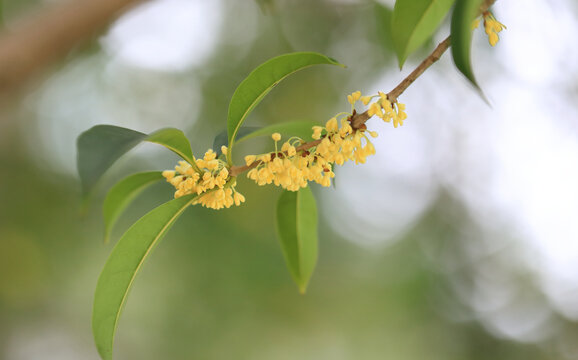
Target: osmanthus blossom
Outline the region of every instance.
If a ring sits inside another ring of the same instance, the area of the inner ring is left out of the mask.
[[[331,179],[335,177],[333,170],[334,165],[342,165],[348,161],[353,161],[357,164],[364,164],[368,156],[375,154],[375,148],[370,139],[378,136],[376,131],[368,131],[365,124],[353,129],[351,121],[355,112],[354,104],[358,101],[369,107],[368,117],[376,116],[387,122],[393,122],[394,127],[402,126],[406,116],[404,104],[389,101],[386,94],[380,92],[372,96],[363,96],[359,90],[346,97],[352,108],[352,113],[341,113],[328,120],[324,126],[314,126],[312,136],[313,141],[309,143],[298,137],[291,137],[280,146],[281,134],[277,133],[272,134],[275,151],[257,155],[247,155],[244,160],[249,171],[246,176],[260,186],[271,184],[290,191],[297,191],[308,186],[308,182],[314,182],[326,187],[331,186]],[[244,196],[235,190],[236,178],[231,176],[226,162],[218,158],[213,150],[209,149],[202,159],[196,159],[196,168],[185,161],[180,161],[174,170],[163,171],[163,175],[171,185],[175,187],[175,198],[191,194],[199,195],[195,203],[214,209],[228,208],[234,205],[238,206],[245,201]],[[228,149],[223,146],[221,150],[225,155]]]

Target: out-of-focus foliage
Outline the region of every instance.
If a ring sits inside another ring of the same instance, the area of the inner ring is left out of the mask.
[[[570,137],[575,136],[574,50],[564,45],[564,57],[551,59],[563,42],[537,42],[526,34],[559,34],[539,21],[555,16],[569,37],[576,35],[576,7],[572,1],[533,2],[498,0],[495,13],[509,28],[495,50],[474,31],[473,59],[478,81],[498,102],[489,111],[455,74],[448,54],[405,94],[409,118],[402,129],[383,131],[376,141],[378,155],[361,169],[341,169],[336,190],[312,188],[319,201],[319,261],[305,297],[296,292],[275,237],[275,208],[279,190],[258,188],[240,177],[248,201],[243,207],[218,212],[192,207],[182,215],[136,280],[119,330],[123,335],[116,344],[119,359],[354,359],[572,359],[576,353],[575,287],[542,275],[551,269],[533,245],[537,222],[521,230],[510,226],[521,218],[542,212],[498,186],[505,165],[529,163],[534,171],[514,188],[543,194],[544,208],[560,220],[574,215],[548,203],[571,175],[573,147],[571,140],[549,143],[541,136],[558,134],[520,111],[526,106],[550,124],[559,124]],[[101,41],[98,51],[73,53],[19,100],[3,105],[0,123],[0,359],[98,359],[89,327],[94,286],[112,246],[104,246],[101,208],[95,205],[80,215],[80,185],[75,171],[75,137],[99,122],[134,128],[145,133],[167,126],[186,129],[185,134],[200,141],[192,144],[195,154],[206,150],[223,127],[231,94],[246,74],[268,58],[291,51],[314,51],[331,55],[349,67],[345,70],[305,69],[271,92],[245,123],[249,126],[264,126],[297,119],[323,121],[342,108],[346,94],[358,89],[390,90],[406,73],[398,73],[396,59],[375,9],[392,5],[366,2],[277,0],[266,14],[253,2],[215,1],[219,16],[218,30],[202,36],[215,36],[215,45],[198,66],[161,70],[131,64]],[[132,172],[169,169],[178,158],[153,144],[142,144],[111,168],[95,194],[94,204],[102,203],[105,189]],[[164,183],[148,187],[119,221],[111,237],[117,237],[148,210],[172,198],[172,187]],[[529,148],[513,143],[505,151],[494,143],[508,138],[505,129],[515,129],[515,139],[527,139]],[[507,214],[478,201],[492,196],[516,210]],[[546,155],[556,144],[566,149],[567,158]],[[239,155],[262,148],[244,141],[238,148]],[[511,39],[527,40],[528,49],[507,47]],[[162,25],[179,23],[174,11]],[[533,102],[532,88],[540,87],[540,101]],[[558,187],[546,186],[549,175],[556,176]],[[414,67],[417,56],[406,61],[405,72]],[[557,165],[564,169],[564,176],[557,176]]]

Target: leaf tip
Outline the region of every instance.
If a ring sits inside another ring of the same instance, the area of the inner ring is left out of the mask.
[[[341,63],[337,60],[335,58],[327,56],[329,57],[327,57],[332,63],[333,61],[333,64],[343,68],[347,68],[347,66]]]

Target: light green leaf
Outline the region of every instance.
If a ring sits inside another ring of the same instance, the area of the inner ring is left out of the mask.
[[[271,89],[287,76],[299,70],[313,65],[324,64],[343,66],[335,60],[323,55],[312,52],[299,52],[279,56],[269,60],[256,68],[241,83],[237,88],[233,95],[229,106],[227,124],[228,142],[228,152],[227,159],[231,165],[233,149],[237,134],[245,119],[260,101],[268,94]]]
[[[472,84],[482,95],[481,90],[476,80],[472,69],[471,58],[472,24],[479,11],[480,6],[484,0],[457,0],[453,12],[451,22],[451,47],[453,60],[455,65],[458,69]]]
[[[315,199],[309,187],[303,188],[296,192],[288,191],[284,191],[280,197],[277,206],[277,232],[280,239],[283,252],[288,268],[301,293],[305,293],[307,285],[315,267],[317,260],[318,245],[317,226],[317,211]]]
[[[142,265],[153,249],[167,232],[177,219],[195,199],[195,195],[188,195],[168,202],[157,207],[145,215],[129,228],[113,249],[99,277],[96,289],[93,307],[92,326],[93,334],[98,351],[102,359],[111,360],[115,333],[121,312],[131,286]]]
[[[161,172],[156,171],[133,174],[120,181],[110,189],[104,201],[103,208],[103,213],[105,225],[105,243],[107,243],[110,235],[111,230],[124,210],[132,200],[148,186],[163,179]]]
[[[189,141],[181,130],[173,128],[164,128],[166,129],[161,129],[150,134],[145,140],[148,142],[156,143],[164,146],[174,152],[193,166],[196,166]]]
[[[181,130],[169,128],[159,130],[149,135],[129,129],[121,127],[109,125],[97,125],[84,132],[78,137],[77,144],[77,164],[83,192],[85,196],[89,193],[100,178],[117,159],[141,142],[146,141],[156,143],[164,146],[176,153],[194,166],[196,166],[189,142]]]
[[[399,63],[401,69],[408,55],[424,44],[433,34],[439,26],[451,7],[455,0],[396,0],[392,18],[392,36]]]

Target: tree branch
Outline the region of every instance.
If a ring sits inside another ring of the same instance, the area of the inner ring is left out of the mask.
[[[444,40],[405,78],[392,90],[387,95],[388,100],[393,104],[402,93],[420,76],[432,65],[440,59],[443,54],[451,45],[451,38],[449,36]],[[370,117],[367,111],[360,113],[354,113],[349,120],[353,129],[360,129]],[[248,170],[256,167],[262,162],[256,161],[249,166],[235,166],[231,167],[230,172],[231,176],[235,176]],[[300,145],[297,149],[297,151],[308,149],[317,145],[322,141],[320,139]],[[496,0],[485,0],[483,4],[480,6],[479,13],[481,14],[487,11],[491,5],[493,5]]]
[[[96,35],[121,14],[144,0],[72,0],[50,6],[20,22],[17,29],[13,31],[3,31],[0,35],[0,95],[6,95],[20,87],[34,76],[53,63],[64,58],[75,46]]]

